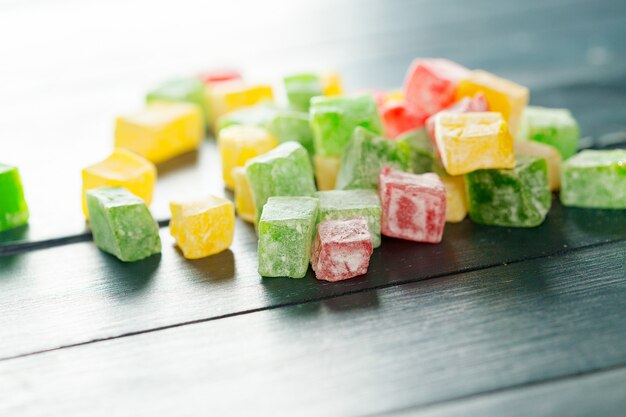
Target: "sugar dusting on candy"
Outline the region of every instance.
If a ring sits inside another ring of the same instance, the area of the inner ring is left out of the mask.
[[[317,279],[334,282],[349,279],[366,273],[371,255],[373,250],[369,228],[366,218],[361,217],[351,219],[330,220],[322,222],[318,225],[311,256],[312,267],[316,274]]]
[[[382,233],[387,236],[420,242],[440,243],[445,225],[446,203],[446,196],[445,187],[438,176],[433,173],[418,175],[397,171],[385,166],[381,172],[379,178],[379,190],[383,208],[382,221]]]

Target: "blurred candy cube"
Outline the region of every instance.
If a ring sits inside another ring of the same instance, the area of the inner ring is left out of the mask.
[[[341,156],[345,147],[350,140],[353,132],[358,125],[380,135],[383,128],[376,104],[371,94],[351,97],[344,96],[336,97],[315,97],[311,100],[310,121],[313,132],[315,149],[316,154],[324,156]]]
[[[271,86],[266,84],[250,84],[237,80],[209,84],[206,88],[206,94],[209,104],[211,115],[211,126],[215,126],[218,119],[223,115],[241,108],[255,105],[264,102],[274,102],[273,90]]]
[[[218,145],[220,150],[222,165],[222,173],[224,182],[227,188],[234,189],[234,180],[232,176],[232,171],[234,167],[243,167],[248,160],[265,153],[273,149],[278,145],[278,141],[265,129],[260,127],[239,125],[233,125],[219,131],[218,138]]]
[[[617,209],[626,209],[626,150],[585,150],[564,162],[562,166],[560,199],[564,205],[569,206],[592,208]]]
[[[204,84],[199,80],[195,78],[179,78],[166,81],[147,93],[146,101],[149,105],[158,102],[185,102],[197,106],[200,114],[203,130],[207,128],[210,117],[210,111],[205,92]]]
[[[313,156],[313,160],[317,189],[323,191],[335,189],[337,176],[340,168],[340,157],[334,157],[322,156],[317,154]]]
[[[520,131],[517,137],[520,140],[530,140],[543,143],[555,147],[561,154],[563,159],[567,159],[576,153],[580,136],[579,126],[568,109],[557,109],[529,106],[524,111],[522,123]]]
[[[29,218],[29,210],[25,200],[23,187],[18,169],[11,165],[0,164],[0,232],[17,227],[21,226],[27,223]]]
[[[434,168],[434,164],[436,160],[436,156],[434,147],[424,128],[417,129],[407,132],[397,137],[396,140],[399,143],[404,143],[408,144],[410,151],[410,172],[417,174],[432,172]]]
[[[115,149],[109,157],[102,161],[87,167],[82,170],[82,193],[83,211],[86,218],[89,219],[85,195],[86,191],[92,189],[106,186],[113,187],[124,187],[132,193],[140,198],[148,205],[151,203],[157,174],[156,168],[152,163],[140,156],[124,149]]]
[[[391,140],[371,132],[361,127],[356,127],[352,139],[348,144],[342,157],[339,172],[337,176],[336,189],[376,189],[378,185],[378,177],[381,169],[385,166],[391,166],[400,170],[407,171],[411,170],[411,149],[408,143]]]
[[[237,215],[244,220],[250,223],[256,223],[256,209],[246,172],[244,167],[235,167],[232,171],[232,175],[234,182],[234,190]]]
[[[514,150],[516,155],[525,155],[543,158],[547,161],[548,183],[551,191],[557,191],[560,187],[560,174],[562,159],[561,154],[553,147],[539,142],[531,141],[516,141],[514,144]]]
[[[382,120],[385,127],[385,136],[392,139],[402,134],[415,129],[423,127],[424,123],[426,117],[422,114],[414,111],[403,101],[392,100],[382,105],[380,111]]]
[[[484,94],[491,112],[496,112],[501,113],[503,117],[508,123],[510,132],[514,136],[516,135],[521,122],[522,114],[529,100],[529,90],[525,87],[508,80],[499,77],[485,71],[477,70],[472,72],[459,83],[457,94],[457,100],[466,97],[472,97],[479,93]]]
[[[406,100],[410,107],[417,113],[427,117],[436,113],[453,103],[458,85],[461,79],[466,78],[470,72],[467,68],[445,59],[419,58],[414,60],[405,78],[404,89]]]
[[[299,143],[308,151],[310,155],[314,154],[313,132],[309,123],[309,113],[289,110],[280,110],[274,114],[267,124],[267,128],[281,143],[289,141],[295,141]]]
[[[184,103],[155,103],[136,113],[118,117],[115,126],[115,147],[124,148],[144,157],[154,163],[160,163],[180,155],[197,149],[203,139],[204,133],[200,113],[195,106]]]

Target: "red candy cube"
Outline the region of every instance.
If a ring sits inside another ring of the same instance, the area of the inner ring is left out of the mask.
[[[441,241],[445,223],[446,209],[446,196],[445,187],[437,174],[429,173],[419,175],[407,173],[384,167],[379,176],[379,191],[382,204],[382,218],[381,223],[382,235],[420,242],[437,243]]]
[[[477,93],[473,98],[465,97],[442,110],[442,111],[454,113],[481,112],[484,112],[489,110],[488,102],[482,93]],[[435,120],[436,114],[435,114],[426,119],[426,128],[430,138],[434,139]]]
[[[415,59],[406,75],[404,88],[407,102],[414,111],[430,116],[450,105],[454,100],[458,84],[461,79],[467,77],[470,72],[467,68],[446,59]]]
[[[381,106],[380,112],[385,128],[385,136],[393,139],[405,132],[419,128],[423,126],[426,116],[416,112],[409,107],[406,102],[394,100],[392,100]]]
[[[370,257],[373,251],[370,232],[367,220],[362,217],[352,219],[328,220],[318,224],[316,236],[312,248],[311,263],[317,279],[334,282],[348,279],[367,273]]]
[[[238,80],[241,79],[241,74],[235,70],[231,70],[225,69],[223,70],[215,70],[202,73],[198,75],[198,78],[206,84],[213,84],[226,81]]]

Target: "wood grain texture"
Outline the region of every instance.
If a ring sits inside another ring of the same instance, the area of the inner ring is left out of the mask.
[[[425,279],[452,273],[523,261],[527,259],[564,253],[576,248],[626,239],[626,211],[564,209],[557,203],[543,225],[533,230],[482,226],[467,221],[446,227],[442,243],[436,245],[412,243],[395,239],[384,239],[382,247],[374,252],[367,276],[339,283],[317,282],[310,271],[305,279],[263,279],[257,274],[256,236],[251,225],[237,222],[234,245],[227,252],[196,261],[187,261],[180,255],[166,229],[162,229],[163,254],[144,261],[126,264],[100,251],[90,242],[71,245],[0,258],[0,359],[53,348],[193,321],[216,318],[241,312],[316,299],[372,288]]]
[[[424,410],[413,408],[384,414],[395,417],[408,416],[431,417],[476,416],[513,417],[518,416],[549,417],[556,416],[579,417],[597,416],[610,417],[623,417],[626,413],[626,396],[623,391],[626,384],[626,369],[620,367],[619,369],[568,378],[558,381],[491,394],[479,395],[471,399],[454,401],[443,405],[428,407]]]
[[[626,324],[623,314],[626,309],[626,287],[624,243],[613,243],[601,248],[388,288],[192,325],[0,362],[1,415],[37,416],[43,409],[47,415],[81,416],[86,415],[240,415],[261,415],[344,416],[383,413],[393,410],[420,407],[490,391],[525,386],[547,380],[608,369],[626,364]],[[214,293],[204,298],[208,306],[221,295]],[[104,310],[111,317],[122,310]],[[180,305],[194,302],[181,296]]]
[[[20,166],[31,211],[31,226],[0,234],[0,245],[84,236],[86,230],[80,207],[80,168],[104,158],[111,150],[114,116],[138,109],[148,88],[163,79],[221,65],[236,65],[253,78],[275,82],[288,71],[334,66],[342,72],[350,90],[368,87],[398,87],[410,62],[415,56],[445,56],[471,67],[482,67],[530,86],[533,92],[533,103],[572,108],[581,121],[583,135],[597,137],[626,131],[623,39],[626,34],[626,7],[622,1],[534,0],[518,4],[493,0],[480,0],[467,7],[466,1],[402,1],[390,3],[383,0],[315,2],[294,5],[289,2],[229,3],[215,13],[198,0],[177,1],[179,19],[173,19],[172,8],[147,0],[138,0],[127,6],[119,2],[68,1],[8,7],[0,17],[0,38],[21,40],[0,44],[0,56],[12,65],[0,67],[0,78],[4,87],[0,107],[11,111],[0,112],[0,143],[2,161]],[[222,194],[219,161],[209,143],[200,153],[186,155],[161,167],[152,211],[160,221],[169,218],[168,201],[199,191]],[[35,26],[49,37],[45,44],[29,28]],[[256,19],[265,7],[277,11]],[[231,29],[233,20],[238,21],[236,36]],[[107,22],[116,21],[114,32]],[[136,30],[138,21],[144,30]]]

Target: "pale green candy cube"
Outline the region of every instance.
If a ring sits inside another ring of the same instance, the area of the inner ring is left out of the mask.
[[[360,96],[337,96],[331,97],[321,96],[315,97],[311,100],[310,117],[310,122],[314,138],[315,152],[323,156],[341,156],[356,127],[361,126],[380,135],[384,129],[378,111],[377,105],[371,95],[362,95]]]
[[[273,118],[269,122],[266,127],[280,142],[294,141],[299,142],[312,156],[314,152],[313,133],[310,126],[308,113],[304,112],[288,110],[281,110],[275,114]]]
[[[407,172],[412,169],[411,148],[407,142],[388,139],[371,132],[361,127],[356,127],[352,139],[348,144],[342,157],[335,188],[340,189],[378,189],[378,177],[381,169],[386,166]]]
[[[561,167],[561,185],[560,198],[563,205],[581,207],[615,209],[626,209],[626,150],[585,150],[564,162]]]
[[[16,167],[4,164],[0,164],[0,232],[6,230],[24,225],[28,222],[29,216],[29,210],[25,200],[23,187],[19,173]]]
[[[205,127],[208,127],[210,118],[210,112],[204,84],[199,80],[195,78],[177,78],[164,82],[148,92],[146,98],[148,104],[161,101],[178,102],[185,102],[193,104],[199,108],[203,118]]]
[[[217,132],[226,127],[233,125],[241,125],[256,126],[266,128],[275,116],[275,115],[281,111],[273,104],[268,102],[264,102],[257,105],[245,107],[241,108],[225,114],[218,118],[216,126],[216,132]]]
[[[158,225],[152,216],[144,201],[124,188],[116,187],[103,187],[90,190],[86,192],[86,200],[89,213],[89,220],[93,234],[94,241],[99,248],[115,256],[122,261],[128,262],[140,260],[161,252],[161,244]]]
[[[410,146],[411,164],[411,172],[418,174],[434,171],[437,159],[433,145],[425,128],[421,128],[407,132],[399,136],[395,140],[398,142],[405,142]]]
[[[292,108],[299,111],[309,112],[310,102],[313,97],[323,95],[323,86],[322,81],[319,75],[307,73],[302,74],[297,74],[288,76],[283,79],[285,89],[289,104]]]
[[[565,109],[528,106],[524,111],[520,131],[518,134],[518,140],[534,140],[555,147],[561,154],[563,159],[567,159],[576,153],[580,136],[580,131],[577,123],[569,110]]]
[[[257,211],[257,220],[261,215],[263,207],[269,198],[275,196],[311,196],[316,192],[312,166],[309,155],[303,146],[296,142],[290,141],[281,144],[272,150],[264,154],[248,160],[245,166],[246,172]]]
[[[258,244],[258,273],[264,277],[282,277],[301,278],[305,276],[309,266],[311,247],[318,215],[319,199],[310,197],[270,197],[264,207],[258,226],[259,239]]]
[[[351,219],[359,217],[363,217],[367,220],[372,240],[372,244],[374,248],[381,246],[381,219],[382,211],[380,199],[376,191],[369,189],[356,189],[354,190],[341,190],[319,191],[315,195],[320,201],[319,223],[327,220],[346,219]]]

